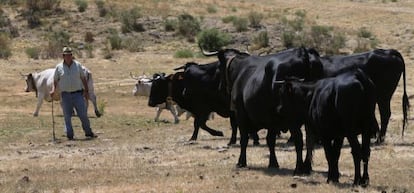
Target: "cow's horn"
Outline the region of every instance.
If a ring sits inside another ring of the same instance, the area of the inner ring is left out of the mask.
[[[183,65],[179,67],[172,69],[175,71],[179,70],[184,69],[186,65]]]
[[[205,51],[202,47],[201,44],[198,44],[199,47],[204,56],[213,56],[218,54],[218,51],[212,52]]]

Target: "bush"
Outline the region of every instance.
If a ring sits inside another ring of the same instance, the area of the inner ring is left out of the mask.
[[[134,37],[129,37],[123,40],[123,45],[122,47],[126,49],[130,52],[140,52],[144,51],[144,49],[140,40]]]
[[[119,35],[118,33],[113,33],[107,37],[108,40],[110,44],[110,48],[114,50],[118,50],[122,49],[122,39]]]
[[[234,21],[238,18],[235,16],[227,16],[223,18],[222,17],[222,22],[225,23],[235,22]]]
[[[364,27],[363,27],[359,29],[358,33],[358,37],[365,38],[370,38],[374,35]]]
[[[26,0],[26,6],[29,11],[33,11],[34,12],[38,11],[53,10],[58,9],[60,6],[60,0]]]
[[[11,49],[10,47],[11,41],[8,35],[4,33],[0,33],[0,58],[6,58],[6,59],[11,56]]]
[[[164,27],[165,31],[175,31],[177,27],[177,21],[172,19],[168,19],[164,21]]]
[[[263,18],[263,15],[261,13],[255,12],[250,12],[248,16],[249,22],[250,22],[250,26],[252,26],[254,28],[259,28],[261,26],[261,22]]]
[[[57,58],[61,56],[61,50],[63,46],[69,45],[70,36],[67,32],[63,31],[58,31],[54,32],[48,33],[46,38],[48,43],[44,50],[44,56],[47,58]]]
[[[217,8],[213,5],[209,4],[211,5],[208,5],[207,10],[208,13],[216,13],[217,12]]]
[[[122,31],[124,33],[132,32],[133,31],[143,31],[143,27],[142,24],[139,24],[135,21],[142,16],[138,7],[134,7],[127,11],[125,11],[121,13]]]
[[[37,27],[41,25],[40,17],[39,16],[38,12],[31,12],[26,16],[28,27],[32,29]]]
[[[192,16],[188,14],[183,14],[178,16],[178,33],[183,36],[187,38],[190,41],[194,41],[194,36],[201,30],[199,21]]]
[[[31,48],[26,48],[25,52],[30,58],[35,59],[39,59],[40,53],[40,49],[37,47],[29,47]]]
[[[94,41],[94,37],[93,33],[88,31],[89,32],[86,32],[84,40],[85,42],[90,43]]]
[[[93,58],[94,56],[93,51],[94,49],[92,44],[87,43],[86,45],[85,43],[85,47],[86,53],[88,58]]]
[[[185,49],[177,51],[174,55],[175,58],[192,58],[194,55],[192,51],[188,49]]]
[[[269,39],[267,31],[263,31],[259,33],[258,36],[255,37],[253,41],[254,43],[257,47],[257,48],[261,48],[268,47],[269,45]]]
[[[102,0],[96,0],[95,2],[97,7],[98,7],[99,16],[101,17],[105,17],[107,15],[108,11],[108,10],[105,6],[105,2]]]
[[[213,28],[209,29],[207,29],[200,32],[197,37],[199,45],[201,45],[203,49],[210,50],[219,50],[220,48],[229,44],[231,39],[230,40],[230,36],[226,34],[221,32],[217,29]]]
[[[88,6],[88,2],[84,0],[75,0],[75,2],[78,7],[78,11],[80,12],[84,12]]]
[[[239,19],[235,19],[233,22],[234,27],[235,26],[237,32],[240,32],[247,31],[248,27],[248,19],[244,18],[238,18]]]

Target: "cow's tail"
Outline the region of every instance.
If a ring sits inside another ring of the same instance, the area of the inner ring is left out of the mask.
[[[368,121],[366,126],[369,128],[369,136],[371,137],[375,137],[378,135],[379,131],[379,127],[375,117],[375,113],[376,95],[375,86],[371,79],[360,69],[356,69],[356,76],[362,85],[364,93],[365,93],[366,101],[367,108],[368,112],[366,120]]]
[[[395,54],[401,59],[403,66],[402,64],[403,72],[403,95],[402,99],[403,117],[403,125],[402,136],[404,136],[404,132],[406,127],[408,123],[408,114],[410,106],[408,96],[406,90],[406,76],[405,63],[403,58],[401,54],[397,51],[395,51]]]

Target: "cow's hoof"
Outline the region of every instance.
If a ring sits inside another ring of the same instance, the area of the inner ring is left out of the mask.
[[[236,141],[232,141],[232,139],[227,145],[229,146],[237,144],[236,143]]]
[[[219,131],[220,132],[217,132],[215,136],[224,136],[223,132]]]
[[[95,114],[98,118],[102,116],[102,115],[99,111],[95,111]]]
[[[385,136],[379,136],[376,141],[376,144],[379,145],[384,143],[385,141]]]
[[[38,117],[38,113],[34,113],[33,115],[34,117]]]
[[[174,124],[178,124],[179,122],[179,120],[175,120],[174,123]]]
[[[236,167],[239,168],[243,168],[247,167],[247,164],[245,163],[237,163]]]
[[[260,142],[258,141],[254,141],[253,144],[255,146],[259,146],[260,144]]]

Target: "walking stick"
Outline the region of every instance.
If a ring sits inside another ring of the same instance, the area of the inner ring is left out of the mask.
[[[55,128],[54,113],[54,102],[52,97],[52,128],[53,142],[56,142],[55,132]]]

